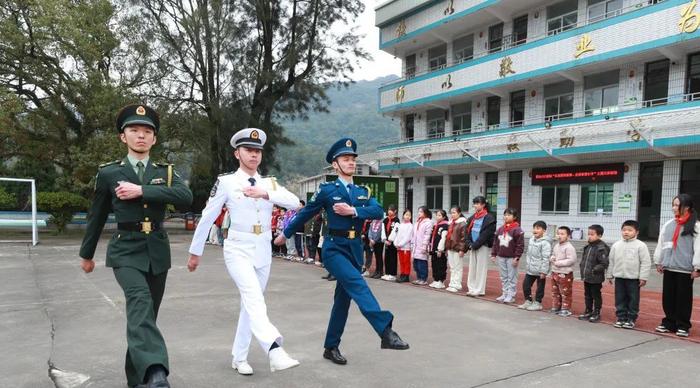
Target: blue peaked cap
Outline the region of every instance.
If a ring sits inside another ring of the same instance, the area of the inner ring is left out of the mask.
[[[334,143],[329,150],[326,156],[326,160],[329,164],[333,162],[337,157],[344,155],[352,155],[357,156],[357,145],[356,141],[350,138],[342,138]]]

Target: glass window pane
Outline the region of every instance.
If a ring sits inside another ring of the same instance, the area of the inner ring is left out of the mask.
[[[580,212],[595,212],[595,197],[596,193],[595,186],[589,184],[587,185],[581,185],[581,193]]]
[[[458,175],[454,175],[450,176],[451,184],[469,184],[469,174],[460,174]]]
[[[574,82],[569,80],[565,81],[544,85],[544,97],[547,98],[560,95],[565,94],[573,93],[574,89]]]
[[[545,116],[548,117],[553,116],[557,116],[559,112],[559,98],[555,97],[554,98],[550,98],[546,100],[545,101]],[[555,120],[558,117],[554,117]]]
[[[426,177],[426,185],[429,186],[442,186],[443,182],[443,177],[441,176],[429,176],[431,177]]]
[[[584,77],[584,88],[585,90],[597,88],[606,86],[615,85],[619,84],[619,75],[620,73],[618,69],[614,70],[587,76]]]
[[[573,11],[577,10],[578,4],[578,0],[567,0],[552,5],[547,7],[547,18],[549,19],[569,13]]]
[[[603,91],[602,107],[617,106],[618,104],[618,88],[619,87],[615,86],[614,87],[606,88]]]
[[[541,200],[541,211],[545,212],[549,212],[554,211],[555,187],[542,187]]]
[[[586,91],[584,96],[585,100],[585,104],[584,108],[586,111],[586,113],[591,113],[589,112],[596,109],[600,109],[602,101],[602,90],[598,89],[596,90]]]
[[[441,187],[436,189],[435,190],[435,201],[434,206],[430,208],[432,209],[442,209],[443,205],[443,188]]]
[[[569,186],[557,186],[556,191],[556,197],[555,210],[558,212],[564,212],[568,213],[569,209],[569,204],[570,190]]]
[[[561,96],[559,99],[560,109],[559,113],[564,115],[567,114],[571,114],[573,111],[574,102],[574,98],[573,93],[569,95]],[[570,118],[570,115],[566,116]]]
[[[574,28],[577,23],[577,16],[578,16],[576,12],[563,16],[562,29],[564,31],[569,29]]]

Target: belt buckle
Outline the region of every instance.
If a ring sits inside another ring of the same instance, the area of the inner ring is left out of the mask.
[[[254,224],[252,228],[254,234],[259,235],[262,233],[262,225],[260,224]]]
[[[348,238],[350,239],[354,239],[356,236],[356,232],[355,230],[352,230],[348,231]]]
[[[144,221],[142,222],[141,223],[141,232],[148,234],[152,231],[152,223],[149,221]]]

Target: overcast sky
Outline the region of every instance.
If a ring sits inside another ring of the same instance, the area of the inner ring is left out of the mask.
[[[401,62],[388,53],[379,50],[379,29],[375,27],[374,22],[375,21],[374,8],[380,3],[386,0],[364,0],[366,9],[358,21],[359,27],[358,32],[365,35],[361,42],[362,47],[371,53],[373,57],[373,61],[363,61],[354,74],[354,80],[371,80],[383,76],[391,74],[399,74],[401,67]]]

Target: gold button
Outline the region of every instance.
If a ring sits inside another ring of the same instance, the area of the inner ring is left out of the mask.
[[[149,221],[149,217],[145,217],[144,221],[145,219],[145,221]]]
[[[144,204],[143,207],[146,208],[148,207],[148,204]]]

